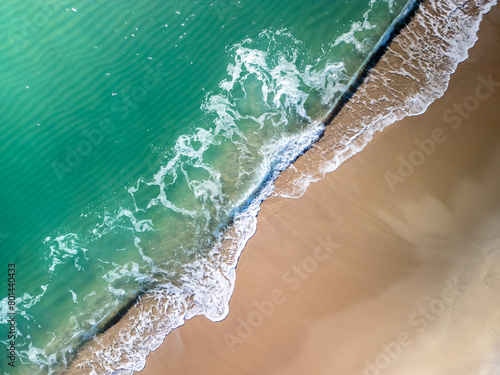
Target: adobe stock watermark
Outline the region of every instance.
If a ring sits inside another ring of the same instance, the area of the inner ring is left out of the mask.
[[[54,172],[59,181],[62,182],[67,174],[72,173],[74,169],[81,165],[84,160],[102,143],[106,135],[112,134],[116,129],[115,123],[109,118],[100,119],[98,125],[89,130],[83,130],[79,141],[67,146],[65,156],[58,161],[53,161],[51,165]],[[111,112],[118,114],[121,121],[125,120],[130,114],[130,113],[138,108],[140,103],[145,101],[149,93],[157,88],[164,78],[168,76],[168,72],[162,71],[162,63],[157,63],[154,69],[149,68],[143,79],[141,84],[131,88],[127,94],[116,99],[111,105]]]
[[[233,333],[226,332],[222,335],[225,343],[230,352],[233,353],[236,346],[242,343],[251,336],[260,327],[264,324],[265,320],[273,314],[277,306],[283,304],[286,300],[285,290],[295,291],[299,289],[303,284],[320,266],[320,264],[330,258],[339,245],[331,241],[330,235],[326,240],[318,239],[317,241],[318,245],[310,256],[305,257],[282,274],[281,281],[286,288],[275,288],[268,297],[262,300],[253,302],[255,309],[247,314],[246,318],[240,317],[237,318],[238,325]]]
[[[231,20],[230,16],[234,14],[241,2],[238,0],[219,0],[212,3],[211,6],[213,6],[221,22],[227,22]]]
[[[457,280],[447,280],[444,287],[438,296],[425,303],[420,305],[408,318],[407,322],[409,327],[413,330],[403,330],[399,332],[395,339],[387,344],[380,343],[381,352],[371,360],[364,358],[365,368],[362,375],[378,375],[382,374],[384,370],[388,369],[391,365],[402,353],[404,349],[409,347],[414,343],[415,339],[411,332],[422,334],[435,321],[446,314],[450,315],[453,314],[460,315],[460,313],[453,310],[453,303],[460,300],[466,289],[458,284]]]
[[[438,145],[444,143],[448,138],[449,131],[441,127],[434,128],[426,139],[416,139],[414,143],[416,147],[405,156],[401,155],[398,156],[398,165],[395,171],[385,171],[384,176],[387,184],[392,192],[396,192],[396,185],[405,182],[408,178],[412,176],[416,169],[424,163],[436,150]],[[450,108],[443,113],[443,121],[451,125],[451,130],[458,130],[463,125],[463,121],[471,116],[471,114],[479,109],[481,102],[490,98],[492,94],[500,85],[500,81],[494,81],[492,73],[486,78],[480,76],[477,78],[478,82],[473,92],[475,94],[465,97],[461,103],[456,103]]]
[[[44,30],[56,13],[65,9],[70,2],[67,0],[43,0],[36,3],[38,10],[30,17],[22,21],[23,25],[19,33],[9,33],[10,45],[17,50],[18,50],[20,46],[30,40],[33,40],[39,33]]]

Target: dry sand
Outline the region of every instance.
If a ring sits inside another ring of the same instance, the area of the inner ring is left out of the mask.
[[[263,205],[259,215],[257,232],[249,242],[239,261],[235,291],[231,300],[229,317],[216,324],[203,317],[196,317],[167,336],[163,345],[148,356],[147,365],[140,375],[263,374],[285,375],[380,374],[500,374],[500,172],[500,86],[479,89],[478,110],[466,113],[460,125],[443,120],[443,115],[456,104],[475,105],[476,88],[491,75],[494,81],[500,82],[500,10],[497,5],[483,20],[477,43],[452,77],[448,91],[422,115],[402,120],[377,135],[366,148],[320,182],[312,184],[300,199],[269,198]],[[417,143],[432,138],[436,140],[426,142],[429,152],[420,162],[418,151],[411,157],[420,164],[389,187],[387,172],[397,175],[401,156],[406,160],[419,149]]]

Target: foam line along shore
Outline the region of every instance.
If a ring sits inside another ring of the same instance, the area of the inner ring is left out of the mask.
[[[500,180],[500,141],[498,104],[500,100],[498,61],[499,8],[495,6],[482,20],[476,45],[468,51],[468,57],[452,74],[447,91],[421,115],[404,118],[374,137],[364,150],[309,187],[299,199],[286,199],[276,196],[265,201],[259,214],[257,231],[242,254],[238,268],[238,275],[228,317],[216,325],[202,317],[196,317],[167,336],[162,346],[149,355],[145,369],[137,374],[274,374],[416,374],[495,374],[499,367],[498,350],[500,330],[497,295],[499,291],[500,241],[498,237]],[[386,179],[387,174],[397,174],[401,157],[407,160],[415,150],[424,155],[412,173],[394,185]],[[352,121],[348,105],[334,121]],[[349,103],[364,102],[360,89]],[[460,127],[448,117],[452,114],[460,118]],[[426,143],[426,154],[417,146]],[[291,186],[285,179],[282,186]]]

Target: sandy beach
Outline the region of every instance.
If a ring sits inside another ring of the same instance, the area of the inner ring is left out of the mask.
[[[500,373],[500,235],[500,72],[500,10],[497,5],[483,19],[476,44],[469,52],[469,58],[458,67],[444,96],[433,103],[423,115],[405,118],[376,135],[364,150],[348,160],[321,181],[311,184],[305,194],[297,199],[272,197],[265,201],[259,214],[257,231],[244,250],[238,264],[236,285],[227,318],[217,324],[202,316],[193,318],[167,336],[162,346],[148,356],[146,367],[137,375],[207,375],[214,374],[248,375],[417,374],[464,375]]]

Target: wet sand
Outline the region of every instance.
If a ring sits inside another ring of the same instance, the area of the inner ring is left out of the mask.
[[[204,317],[195,317],[168,335],[163,345],[149,355],[141,375],[258,374],[290,375],[299,374],[443,374],[447,375],[496,374],[500,371],[500,220],[500,43],[500,11],[497,5],[483,20],[476,45],[469,52],[469,59],[459,65],[444,96],[433,103],[423,115],[403,119],[377,134],[363,151],[342,164],[339,169],[309,187],[306,193],[298,199],[270,198],[262,205],[256,234],[248,243],[239,261],[235,288],[228,318],[215,324]]]

